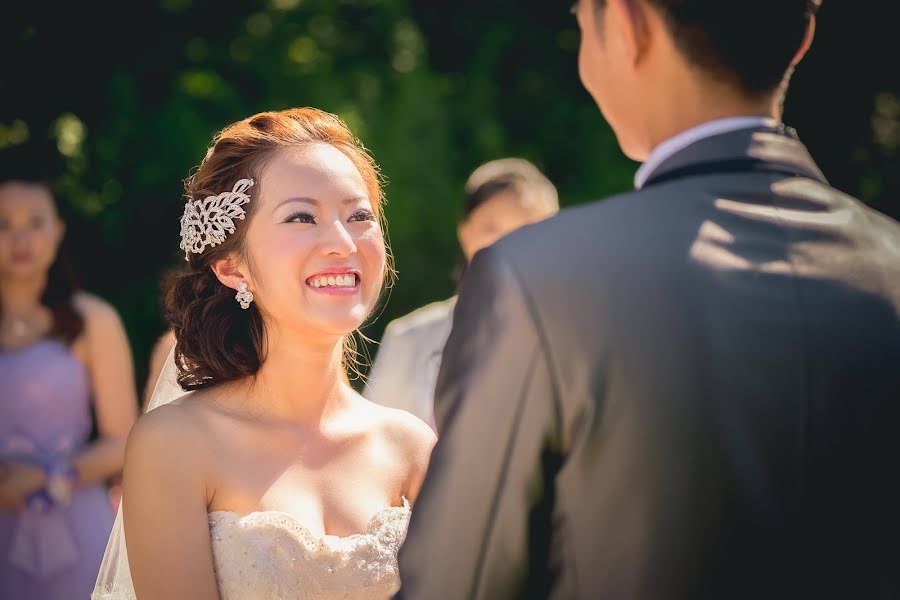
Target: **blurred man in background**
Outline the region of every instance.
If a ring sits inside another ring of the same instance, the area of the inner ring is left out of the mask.
[[[434,426],[433,413],[434,392],[444,345],[452,327],[452,316],[456,301],[456,296],[430,304],[391,322],[386,328],[377,357],[370,374],[365,394],[367,398],[380,404],[409,411]],[[524,159],[508,158],[485,163],[473,172],[466,183],[463,217],[457,227],[458,238],[466,263],[479,251],[520,227],[545,219],[557,213],[559,206],[556,188],[534,165]]]

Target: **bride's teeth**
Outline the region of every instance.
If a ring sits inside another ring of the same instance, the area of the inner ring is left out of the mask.
[[[310,281],[310,285],[317,288],[324,287],[345,287],[352,288],[356,286],[358,280],[356,274],[349,274],[343,275],[322,276]]]

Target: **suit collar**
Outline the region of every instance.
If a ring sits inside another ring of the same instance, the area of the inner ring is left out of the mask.
[[[739,116],[717,119],[708,121],[677,134],[657,145],[637,171],[634,180],[635,189],[641,189],[654,171],[667,159],[698,141],[709,137],[742,129],[747,129],[763,127],[777,127],[778,123],[774,119],[755,116]]]
[[[777,125],[772,122],[760,126],[727,131],[698,139],[660,162],[656,167],[644,172],[641,184],[650,179],[661,177],[674,171],[688,169],[695,165],[750,159],[768,164],[826,183],[826,179],[813,160],[805,146],[801,143],[792,129]]]

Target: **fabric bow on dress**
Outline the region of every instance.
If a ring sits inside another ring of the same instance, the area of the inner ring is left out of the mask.
[[[79,558],[79,549],[66,507],[55,504],[46,493],[42,491],[33,495],[19,514],[12,540],[9,558],[11,564],[31,575],[43,579],[51,577],[77,563]],[[43,449],[24,434],[14,434],[3,440],[2,453],[6,460],[15,460],[45,466],[52,464],[71,453],[72,441],[65,437],[51,449]]]

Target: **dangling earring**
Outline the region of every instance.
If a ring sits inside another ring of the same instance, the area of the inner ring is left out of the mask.
[[[235,298],[240,305],[242,309],[248,309],[251,302],[253,302],[253,293],[248,291],[246,282],[240,281],[238,291]]]

